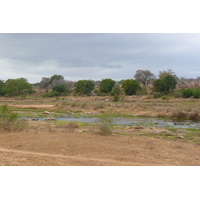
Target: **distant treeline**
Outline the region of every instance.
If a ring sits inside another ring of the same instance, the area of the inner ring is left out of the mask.
[[[157,79],[154,74],[148,70],[137,70],[135,74],[132,79],[128,79],[119,81],[115,81],[109,78],[103,79],[101,81],[87,80],[71,81],[65,80],[63,76],[55,74],[50,77],[43,77],[41,81],[37,83],[33,84],[29,83],[26,78],[10,79],[6,81],[0,80],[0,96],[14,96],[21,95],[32,94],[39,90],[45,91],[44,97],[51,97],[63,95],[69,95],[70,93],[74,95],[97,95],[101,96],[110,95],[114,96],[117,101],[118,96],[123,94],[128,95],[151,95],[155,98],[166,96],[162,99],[168,98],[170,96],[188,98],[194,97],[195,98],[200,98],[200,77],[193,79],[178,78],[172,70],[169,69],[165,71],[160,71]]]

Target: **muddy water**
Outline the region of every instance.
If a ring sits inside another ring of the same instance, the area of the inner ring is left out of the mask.
[[[134,126],[138,125],[150,127],[165,127],[184,128],[196,128],[200,129],[200,122],[185,121],[181,121],[177,122],[171,120],[152,118],[112,118],[112,124],[126,125],[130,125]],[[55,118],[55,120],[62,121],[72,121],[76,122],[95,123],[99,123],[100,121],[100,119],[96,117],[78,117],[68,116],[66,117],[61,117]],[[47,118],[38,118],[39,121],[42,121],[46,119]]]

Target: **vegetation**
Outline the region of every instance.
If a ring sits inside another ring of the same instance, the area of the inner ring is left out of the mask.
[[[19,119],[19,118],[18,114],[11,111],[9,107],[5,104],[5,105],[0,106],[0,128],[4,130],[5,131],[16,131],[23,130],[27,125],[26,121],[22,119]]]
[[[110,93],[113,89],[116,83],[114,80],[110,79],[104,79],[100,82],[99,89],[101,93],[106,93],[106,94]]]
[[[155,92],[159,92],[166,95],[173,91],[176,87],[177,82],[175,78],[171,75],[168,75],[164,77],[165,78],[154,80],[153,83],[153,88]]]
[[[32,92],[32,85],[28,83],[27,79],[23,78],[18,78],[20,79],[9,79],[3,84],[1,81],[1,94],[5,94],[3,95],[8,96],[20,95],[30,93]]]
[[[155,79],[155,75],[148,70],[137,70],[135,75],[134,76],[135,80],[142,84],[144,85],[142,86],[147,86]]]
[[[132,79],[126,79],[128,80],[124,80],[122,83],[122,86],[126,95],[135,95],[137,91],[141,88],[139,82],[136,81]]]
[[[196,98],[200,98],[200,89],[183,89],[182,91],[181,89],[182,97],[185,98],[192,98],[190,97]]]
[[[64,86],[66,85],[59,85],[53,88],[54,93],[55,92],[58,92],[60,96],[62,93],[66,93],[67,91],[66,87]]]
[[[75,93],[77,93],[91,95],[91,92],[94,88],[94,82],[90,80],[79,80],[75,85],[75,90],[74,88]]]

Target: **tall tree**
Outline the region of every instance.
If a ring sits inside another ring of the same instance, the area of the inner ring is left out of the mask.
[[[102,79],[102,80],[99,85],[99,88],[100,92],[105,93],[109,93],[113,90],[113,86],[114,87],[116,82],[114,80],[107,78],[109,79]]]
[[[79,80],[79,81],[75,83],[75,92],[78,93],[87,94],[91,94],[91,92],[94,88],[94,82],[91,80]]]
[[[154,91],[159,92],[165,94],[167,94],[175,89],[176,87],[177,82],[174,76],[170,75],[168,75],[162,79],[158,79],[153,81],[153,87]]]
[[[167,71],[163,70],[164,71],[159,71],[159,79],[164,79],[167,75],[171,75],[172,76],[177,80],[180,79],[176,76],[175,72],[172,71],[174,70],[168,69]]]
[[[123,88],[126,95],[135,95],[138,89],[139,90],[141,88],[140,85],[140,83],[133,79],[126,79],[128,80],[124,80],[122,83],[122,88]]]
[[[143,84],[143,86],[147,86],[155,79],[155,75],[148,70],[137,70],[135,75],[134,76],[135,80],[138,81],[138,82]]]

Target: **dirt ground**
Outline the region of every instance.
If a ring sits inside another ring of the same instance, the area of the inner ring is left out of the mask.
[[[73,129],[67,129],[60,126],[45,122],[33,122],[31,121],[28,129],[22,132],[0,132],[0,165],[3,166],[187,166],[200,165],[200,145],[196,144],[190,144],[179,141],[168,141],[161,139],[144,136],[130,135],[121,135],[113,134],[108,136],[104,136],[96,134],[91,131],[86,127],[80,127]]]

